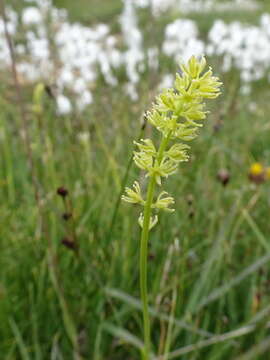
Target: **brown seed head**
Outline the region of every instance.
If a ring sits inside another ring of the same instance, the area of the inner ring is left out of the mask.
[[[68,194],[68,190],[64,187],[62,186],[57,189],[57,194],[62,197],[65,198]]]
[[[74,242],[71,238],[66,237],[62,239],[61,242],[64,246],[71,250],[76,250],[76,246]]]
[[[229,183],[230,179],[230,174],[228,170],[226,169],[220,169],[218,172],[217,176],[217,180],[224,186],[225,186]]]
[[[72,217],[72,213],[67,213],[69,212],[65,213],[62,215],[62,218],[66,221],[67,221]]]

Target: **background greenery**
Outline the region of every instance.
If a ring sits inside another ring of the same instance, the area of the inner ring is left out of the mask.
[[[0,145],[1,149],[0,196],[0,232],[0,359],[76,359],[75,351],[80,352],[83,359],[130,360],[138,359],[142,328],[138,284],[138,261],[139,231],[137,223],[138,209],[117,202],[132,151],[134,137],[142,135],[141,126],[144,111],[148,109],[155,95],[160,74],[146,73],[140,87],[140,99],[135,105],[119,90],[110,91],[100,78],[94,103],[88,112],[63,118],[56,116],[54,100],[48,95],[44,100],[44,110],[39,117],[32,112],[32,89],[25,88],[23,93],[33,159],[33,168],[29,167],[29,158],[23,142],[23,125],[10,74],[0,74]],[[183,165],[178,175],[169,180],[165,187],[176,197],[176,211],[173,215],[161,214],[159,226],[151,233],[149,271],[150,301],[156,312],[152,318],[152,335],[156,353],[162,352],[169,337],[172,350],[191,345],[191,351],[175,358],[189,360],[270,359],[267,350],[269,331],[266,327],[270,312],[269,269],[270,254],[269,231],[269,183],[258,185],[251,184],[247,175],[250,164],[257,161],[270,166],[269,84],[264,81],[258,82],[249,96],[240,96],[238,74],[232,72],[222,79],[224,83],[223,96],[216,101],[200,137],[193,143],[191,161]],[[122,2],[109,0],[57,0],[55,5],[69,9],[71,19],[89,24],[103,21],[116,25]],[[241,336],[236,332],[226,341],[219,340],[208,346],[206,340],[217,334],[227,333],[239,329],[251,329],[250,333]],[[239,19],[257,23],[260,12],[226,14],[225,20]],[[194,16],[203,32],[210,28],[217,14],[201,15]],[[165,19],[156,20],[154,29],[142,11],[141,21],[147,29],[159,35],[165,23]],[[62,244],[62,239],[75,237],[80,245],[79,255]],[[221,169],[227,169],[231,177],[226,187],[216,177]],[[59,186],[67,187],[69,194],[65,203],[55,192]],[[163,62],[161,72],[177,71],[176,64]],[[138,170],[132,166],[128,175],[128,185],[136,178]],[[32,175],[39,180],[36,187],[41,201],[36,202]],[[72,211],[73,217],[67,222],[62,219],[62,214]],[[10,1],[19,11],[22,1]],[[90,135],[89,142],[82,139],[81,133]],[[270,10],[270,5],[263,2],[264,10]],[[213,65],[218,69],[218,61],[212,60]],[[168,333],[168,319],[172,329]],[[258,319],[255,326],[249,324]]]

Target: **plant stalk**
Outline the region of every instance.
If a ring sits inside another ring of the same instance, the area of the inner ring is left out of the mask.
[[[153,201],[154,193],[155,189],[156,181],[155,175],[151,175],[148,185],[146,201],[144,209],[144,215],[143,226],[141,235],[140,254],[140,285],[141,299],[143,307],[143,316],[144,338],[144,348],[142,352],[142,360],[149,360],[151,349],[150,322],[149,314],[148,309],[148,297],[147,274],[147,267],[148,249],[149,231],[149,227],[151,219],[151,208]],[[169,134],[167,137],[163,137],[159,149],[156,161],[159,165],[162,160],[164,152],[167,146],[170,136]]]

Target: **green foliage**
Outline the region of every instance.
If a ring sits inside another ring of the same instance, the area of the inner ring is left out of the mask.
[[[134,132],[144,138],[138,120],[152,103],[152,93],[158,92],[153,81],[147,73],[140,86],[140,101],[134,106],[120,90],[114,90],[112,94],[100,79],[93,105],[87,113],[70,117],[56,116],[54,100],[44,92],[42,117],[33,111],[32,89],[23,88],[35,169],[41,197],[43,223],[47,231],[43,233],[40,214],[35,201],[32,181],[22,138],[21,120],[9,73],[1,73],[0,94],[0,137],[1,161],[0,184],[0,269],[0,358],[5,360],[26,359],[74,359],[75,340],[82,358],[98,360],[137,359],[142,343],[141,305],[138,288],[138,243],[137,209],[121,205],[111,226],[126,169],[133,151]],[[206,128],[194,143],[189,161],[182,164],[179,176],[170,177],[167,184],[175,198],[175,205],[162,191],[157,200],[169,201],[176,209],[173,216],[160,215],[159,226],[151,233],[149,277],[151,304],[149,308],[153,332],[152,336],[154,347],[162,353],[168,341],[176,359],[191,360],[228,360],[252,358],[259,360],[266,360],[268,356],[269,334],[266,325],[270,313],[269,304],[269,183],[254,185],[249,182],[247,175],[250,164],[257,160],[269,166],[270,153],[269,116],[270,109],[267,83],[260,83],[249,97],[240,96],[236,74],[230,73],[223,78],[225,92],[212,106]],[[69,192],[68,198],[72,206],[72,222],[61,219],[66,206],[56,193],[58,186],[65,186]],[[79,256],[60,241],[75,233],[79,244]],[[72,2],[79,18],[91,17],[91,11],[85,11],[81,1]],[[225,168],[229,171],[230,180],[225,187],[217,178],[218,171]],[[177,148],[170,149],[168,157],[179,159],[188,148]],[[138,176],[138,168],[132,167],[128,175],[128,182]],[[173,69],[176,65],[163,63],[161,73]],[[143,145],[155,151],[150,143],[136,141]],[[207,26],[209,20],[206,15],[199,15]],[[98,3],[103,13],[106,1]]]

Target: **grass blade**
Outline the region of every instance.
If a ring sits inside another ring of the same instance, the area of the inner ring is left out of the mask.
[[[13,319],[10,319],[10,325],[12,330],[14,334],[15,339],[19,349],[20,355],[22,360],[31,360],[27,348],[25,344],[21,333],[16,323]]]
[[[168,359],[174,359],[185,354],[213,345],[218,343],[223,342],[237,338],[248,334],[256,330],[256,326],[251,324],[229,332],[223,334],[217,335],[216,335],[208,339],[202,340],[194,344],[183,347],[168,354]],[[159,357],[154,360],[162,360],[163,358],[164,357]],[[270,323],[268,323],[267,326],[268,328],[270,325]]]
[[[171,321],[174,325],[204,337],[208,337],[212,335],[211,333],[198,328],[188,324],[185,322],[181,320],[173,318],[173,319],[169,316],[163,313],[156,311],[153,307],[149,306],[149,312],[152,316],[168,322],[170,322]],[[112,297],[122,301],[139,310],[142,310],[142,305],[140,301],[133,297],[117,289],[107,288],[105,290],[106,294],[107,294]]]
[[[233,287],[234,287],[239,284],[245,279],[253,273],[260,269],[265,264],[270,261],[270,253],[267,253],[266,255],[260,258],[255,262],[246,268],[238,275],[230,281],[229,281],[220,287],[215,289],[209,296],[201,301],[198,305],[196,309],[196,312],[203,308],[205,306],[221,297],[225,294]]]
[[[123,341],[132,345],[140,350],[143,350],[144,345],[142,341],[134,335],[132,334],[128,331],[122,328],[117,327],[107,322],[103,324],[103,328],[114,336],[119,338],[123,340]]]

